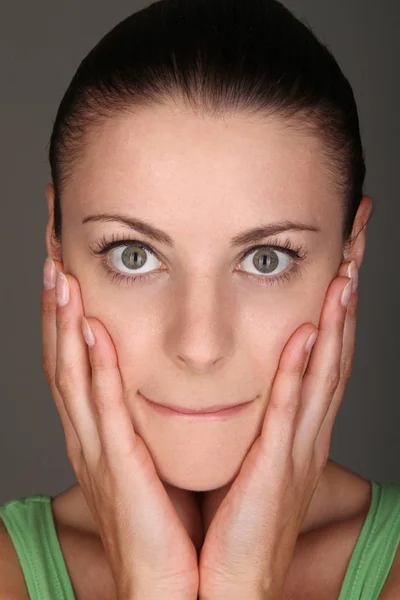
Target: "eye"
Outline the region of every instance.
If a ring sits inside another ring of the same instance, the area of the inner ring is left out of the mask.
[[[163,263],[152,248],[143,242],[126,238],[114,233],[109,240],[104,236],[90,250],[93,255],[102,257],[101,262],[112,281],[129,285],[137,282],[144,283],[166,269],[159,269]],[[249,275],[239,269],[242,275],[253,278],[262,285],[269,285],[278,284],[290,279],[292,275],[302,275],[298,264],[305,259],[308,253],[303,247],[294,245],[290,238],[284,242],[274,239],[267,245],[253,247],[245,252],[239,264],[245,264],[250,271]],[[288,264],[292,265],[290,269],[285,271]]]
[[[292,262],[288,255],[283,252],[280,252],[269,247],[262,247],[262,248],[247,254],[241,264],[245,264],[245,269],[248,270],[255,275],[259,275],[261,273],[265,275],[277,275],[287,267]]]
[[[153,252],[143,244],[135,242],[125,245],[121,245],[113,249],[109,254],[109,262],[119,271],[131,275],[147,273],[152,270],[160,267],[161,261],[158,260]]]

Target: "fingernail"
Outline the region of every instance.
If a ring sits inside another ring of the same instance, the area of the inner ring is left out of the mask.
[[[318,331],[314,331],[310,336],[307,341],[305,346],[305,350],[307,354],[312,348],[315,342],[317,337]]]
[[[49,290],[54,288],[56,284],[56,271],[54,261],[49,257],[47,257],[44,263],[43,272],[43,285],[45,290]]]
[[[62,272],[59,272],[57,276],[56,289],[56,299],[58,306],[65,306],[69,301],[69,295],[70,297],[68,280]]]
[[[87,319],[83,316],[82,319],[82,330],[84,338],[88,346],[92,347],[95,343],[95,338],[93,332],[88,323]]]
[[[352,280],[350,280],[343,289],[341,297],[341,303],[346,309],[348,305],[352,294],[353,290],[352,288],[353,284]]]
[[[347,277],[351,278],[353,282],[353,290],[351,291],[355,292],[357,290],[359,277],[358,279],[358,271],[357,264],[355,260],[352,260],[349,266],[347,273]]]

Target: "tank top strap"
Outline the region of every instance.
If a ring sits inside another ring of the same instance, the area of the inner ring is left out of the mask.
[[[370,508],[351,557],[338,600],[378,600],[395,558],[400,542],[400,483],[395,482],[383,483],[371,480],[372,488],[372,498]]]
[[[57,535],[51,508],[52,497],[40,494],[17,499],[0,506],[0,516],[3,520],[17,553],[31,600],[42,600],[47,597],[56,600],[76,600]],[[378,600],[395,558],[400,542],[400,483],[381,483],[371,480],[372,490],[371,505],[351,557],[338,600]]]
[[[51,507],[52,497],[47,495],[38,494],[12,500],[0,506],[0,515],[7,529],[18,556],[29,594],[31,600],[75,600],[71,583],[57,535]]]

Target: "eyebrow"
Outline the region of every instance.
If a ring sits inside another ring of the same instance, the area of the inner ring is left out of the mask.
[[[231,248],[238,247],[246,244],[258,242],[264,238],[289,230],[304,231],[321,232],[320,228],[306,223],[285,220],[280,222],[271,223],[246,230],[231,239]],[[174,248],[174,242],[170,235],[146,221],[137,218],[133,218],[122,215],[102,213],[85,217],[82,221],[82,225],[89,222],[108,221],[114,221],[119,222],[157,242],[164,244]]]

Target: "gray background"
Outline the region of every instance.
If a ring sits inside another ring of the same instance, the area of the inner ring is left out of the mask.
[[[41,331],[40,300],[47,214],[45,187],[50,180],[47,147],[53,121],[61,98],[81,60],[97,41],[118,22],[150,2],[129,1],[107,2],[72,0],[67,2],[39,1],[9,4],[3,8],[0,23],[1,110],[0,121],[1,279],[0,475],[0,504],[10,499],[38,493],[55,495],[77,482],[67,457],[62,426],[41,366]],[[381,481],[400,481],[399,440],[400,409],[398,376],[399,372],[398,247],[400,218],[398,186],[400,126],[399,109],[400,0],[287,0],[283,3],[305,21],[334,54],[353,87],[359,111],[362,139],[366,154],[367,172],[365,192],[372,197],[376,210],[367,230],[367,248],[360,274],[360,295],[354,368],[333,431],[330,458],[364,477]]]

